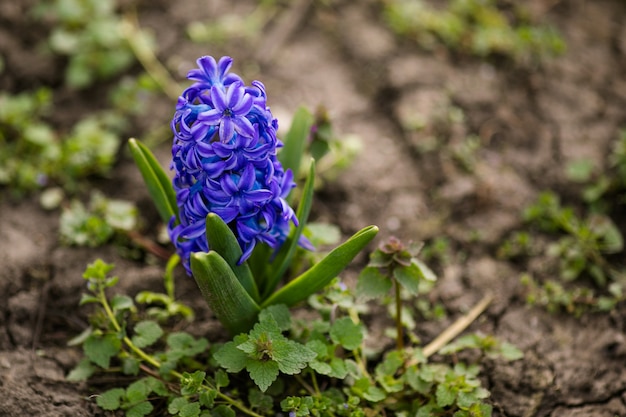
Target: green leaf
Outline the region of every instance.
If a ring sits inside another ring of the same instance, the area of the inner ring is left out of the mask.
[[[263,299],[267,298],[275,289],[280,280],[288,269],[292,262],[293,256],[297,249],[299,240],[306,226],[312,205],[314,188],[315,170],[315,161],[311,159],[309,174],[306,180],[301,200],[296,215],[299,222],[298,226],[292,232],[279,251],[274,262],[277,266],[272,272],[267,279],[263,293]]]
[[[247,263],[237,265],[242,255],[242,251],[240,245],[231,229],[226,224],[221,217],[213,213],[209,213],[206,218],[206,233],[208,245],[210,249],[216,252],[226,261],[241,284],[255,302],[259,302],[260,298],[259,292],[253,276]]]
[[[163,335],[163,331],[157,323],[153,321],[140,321],[134,328],[135,334],[132,338],[132,342],[139,348],[144,348],[153,344]]]
[[[277,362],[271,361],[250,361],[246,366],[251,378],[263,393],[265,392],[270,385],[276,380],[279,372],[279,366]]]
[[[356,288],[357,296],[364,299],[369,299],[381,297],[388,293],[392,286],[392,282],[388,277],[381,273],[379,268],[368,266],[363,269],[359,275]]]
[[[290,375],[297,374],[308,365],[309,361],[315,358],[317,354],[302,344],[284,338],[273,341],[273,358],[278,364],[279,370],[284,373]]]
[[[192,374],[188,373],[189,372],[184,372],[180,380],[181,386],[181,394],[187,396],[197,394],[204,381],[207,372],[201,371],[196,371]]]
[[[93,280],[104,281],[106,278],[108,273],[114,268],[114,264],[110,264],[106,263],[100,259],[96,259],[94,262],[89,264],[83,274],[83,278],[88,280],[95,279]]]
[[[313,116],[304,106],[299,107],[294,115],[290,128],[284,139],[284,145],[279,154],[278,157],[285,171],[290,168],[293,172],[296,179],[299,174],[301,160],[304,153],[305,146],[310,133],[311,127],[314,121]]]
[[[200,414],[200,403],[196,402],[192,402],[184,405],[180,408],[178,416],[181,417],[198,417]]]
[[[150,402],[145,401],[138,404],[134,405],[128,409],[127,409],[125,413],[126,417],[141,417],[149,415],[153,410],[154,408]]]
[[[185,405],[187,405],[189,402],[186,398],[182,397],[176,397],[169,403],[168,408],[168,412],[173,415],[177,415]]]
[[[137,403],[142,402],[147,400],[150,393],[151,389],[149,385],[145,379],[140,379],[130,384],[126,389],[126,398],[129,403]]]
[[[229,407],[225,405],[220,405],[211,410],[211,417],[236,417],[236,413]]]
[[[422,275],[420,270],[415,263],[412,262],[409,266],[396,266],[393,271],[394,278],[412,295],[417,295],[419,292],[419,286]]]
[[[288,307],[282,304],[276,304],[268,307],[262,310],[259,315],[259,322],[263,322],[269,318],[269,316],[273,318],[277,326],[280,331],[288,331],[291,327],[291,315]]]
[[[354,323],[350,317],[342,317],[333,323],[330,330],[330,336],[333,341],[348,350],[355,350],[360,346],[363,340],[363,328],[359,325]]]
[[[509,361],[514,361],[520,359],[524,357],[524,353],[519,349],[515,346],[507,342],[503,342],[500,347],[500,353],[502,357]]]
[[[121,347],[121,341],[115,334],[106,334],[103,336],[98,336],[91,334],[85,341],[83,345],[83,350],[86,356],[95,364],[105,369],[109,368],[110,359],[120,351]]]
[[[160,166],[157,160],[149,149],[136,139],[129,139],[128,143],[131,153],[148,189],[148,191],[155,204],[163,223],[168,224],[171,218],[178,213],[175,191],[169,178]]]
[[[377,226],[369,226],[358,232],[341,245],[330,252],[324,259],[277,291],[262,303],[262,307],[266,307],[274,304],[284,304],[291,306],[307,298],[312,294],[322,289],[345,268],[360,251],[374,238],[378,231]]]
[[[132,298],[125,295],[119,295],[119,294],[112,297],[110,304],[112,309],[115,311],[129,310],[134,308],[134,304]]]
[[[103,393],[96,398],[96,402],[98,406],[105,410],[109,410],[110,411],[119,409],[121,404],[121,399],[123,398],[125,391],[123,388],[113,388]]]
[[[191,268],[195,279],[205,300],[218,319],[231,334],[236,334],[248,331],[256,321],[260,308],[241,284],[226,261],[213,250],[208,253],[194,253],[191,257]]]
[[[446,407],[454,404],[456,397],[456,391],[444,384],[438,384],[436,391],[436,401],[438,406],[442,407]]]
[[[435,273],[425,264],[420,260],[416,258],[412,259],[412,264],[416,265],[418,268],[421,274],[421,278],[424,280],[434,282],[438,279]]]
[[[248,361],[248,357],[246,353],[238,348],[238,346],[247,341],[249,337],[246,335],[235,336],[234,340],[225,344],[214,354],[214,358],[220,366],[224,367],[228,372],[235,373],[239,372],[245,368]]]
[[[70,371],[66,378],[66,380],[74,382],[82,381],[86,381],[90,376],[92,376],[96,369],[92,364],[90,360],[86,358],[84,358]]]

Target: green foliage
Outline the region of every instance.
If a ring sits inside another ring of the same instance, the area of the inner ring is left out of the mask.
[[[420,0],[390,0],[384,2],[384,12],[387,23],[397,34],[414,40],[422,47],[429,50],[434,49],[442,45],[453,50],[484,57],[499,55],[508,57],[518,62],[533,61],[561,54],[565,49],[565,42],[554,28],[534,24],[528,17],[528,13],[519,5],[513,7],[511,14],[499,9],[497,0],[451,0],[442,8],[435,8]]]
[[[117,133],[121,123],[118,118],[104,113],[86,118],[76,124],[71,132],[64,137],[42,119],[50,107],[52,100],[51,92],[44,88],[31,93],[21,93],[17,95],[0,94],[0,145],[4,150],[0,155],[0,186],[8,186],[17,194],[26,192],[57,183],[71,190],[75,189],[78,181],[90,175],[106,175],[112,167],[119,144]]]
[[[129,67],[134,61],[134,56],[128,45],[121,34],[121,22],[116,12],[115,0],[49,0],[38,5],[34,14],[40,18],[51,19],[56,23],[48,40],[49,47],[55,53],[68,56],[69,62],[65,76],[67,85],[77,88],[83,88],[93,84],[96,80],[111,78]]]
[[[289,375],[300,373],[316,355],[314,351],[303,345],[288,339],[282,335],[281,329],[272,314],[260,315],[260,320],[248,334],[242,334],[235,337],[234,341],[226,343],[214,356],[215,360],[230,372],[239,372],[244,369],[248,371],[252,379],[261,391],[265,392],[278,376],[279,372]]]
[[[81,302],[98,306],[91,319],[92,326],[72,341],[72,345],[82,345],[85,357],[68,376],[69,381],[82,381],[101,371],[115,371],[134,378],[126,387],[111,387],[95,397],[97,405],[108,411],[122,411],[127,417],[152,415],[158,407],[166,405],[168,415],[184,417],[248,415],[258,417],[280,411],[301,416],[323,416],[418,415],[491,416],[491,406],[485,401],[489,394],[481,385],[478,375],[480,368],[475,364],[465,364],[455,359],[454,365],[429,361],[418,347],[387,351],[380,355],[365,356],[365,327],[359,315],[362,308],[353,292],[336,281],[322,293],[311,297],[318,315],[316,319],[292,320],[289,309],[283,305],[273,305],[259,312],[258,321],[248,333],[241,333],[222,345],[210,345],[208,341],[143,318],[130,297],[121,294],[108,298],[105,292],[119,281],[111,275],[113,265],[98,260],[88,266],[84,274],[90,292]],[[519,359],[522,353],[513,346],[492,337],[474,334],[462,337],[439,350],[442,358],[468,349],[479,350],[488,358]],[[394,255],[382,251],[371,260],[376,265],[388,265],[392,262],[411,263],[418,246],[404,247],[393,241]],[[249,384],[237,374],[245,370],[251,379]],[[166,278],[166,292],[173,293],[173,285]],[[173,258],[167,269],[171,271],[178,259]]]
[[[64,208],[61,215],[59,232],[62,243],[69,245],[97,247],[109,241],[116,232],[128,232],[136,229],[137,217],[137,210],[133,203],[122,200],[108,199],[98,192],[92,192],[91,198],[88,208],[77,200],[73,200],[69,207]]]
[[[604,312],[613,310],[616,305],[624,300],[623,289],[626,278],[626,272],[622,265],[614,262],[624,251],[623,233],[610,216],[620,213],[626,194],[626,132],[622,131],[607,159],[607,170],[599,173],[596,166],[587,160],[578,160],[567,166],[566,173],[568,179],[583,186],[580,200],[573,199],[573,206],[562,205],[560,196],[553,192],[545,192],[539,195],[535,203],[525,209],[523,215],[531,229],[516,232],[498,249],[501,257],[521,261],[541,253],[548,254],[547,262],[542,263],[543,268],[522,275],[522,283],[527,287],[527,303],[542,306],[552,312],[565,311],[578,317],[587,312]],[[584,279],[592,279],[594,286],[584,285]],[[559,279],[547,278],[540,275],[555,276]]]

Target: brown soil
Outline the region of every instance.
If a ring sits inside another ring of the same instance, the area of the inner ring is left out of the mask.
[[[138,2],[140,23],[155,33],[161,58],[181,81],[197,56],[229,54],[235,58],[235,69],[249,81],[256,77],[266,84],[273,112],[286,127],[290,122],[279,117],[292,114],[298,105],[326,105],[339,133],[359,135],[364,148],[351,167],[319,194],[314,219],[337,223],[346,235],[372,223],[381,226],[381,240],[393,234],[403,239],[423,240],[438,236],[448,237],[455,255],[442,269],[433,298],[443,302],[450,317],[418,331],[426,342],[490,291],[496,299],[470,330],[492,334],[523,349],[526,358],[512,363],[490,360],[483,363],[485,382],[492,395],[495,416],[584,416],[603,417],[626,416],[626,308],[622,305],[608,314],[586,314],[581,319],[525,306],[520,265],[497,259],[495,251],[511,231],[522,227],[519,211],[545,189],[569,192],[563,172],[567,163],[586,157],[603,167],[611,144],[626,121],[626,3],[619,0],[528,1],[529,9],[559,29],[568,43],[567,53],[542,65],[522,68],[505,62],[491,64],[439,50],[429,54],[395,38],[382,22],[375,1],[333,1],[331,6],[315,5],[269,56],[269,36],[215,47],[191,43],[185,35],[186,23],[232,13],[250,13],[254,1]],[[115,264],[122,290],[132,295],[143,289],[160,290],[162,267],[124,259],[113,246],[85,250],[60,246],[58,240],[58,211],[44,212],[34,195],[18,202],[0,197],[0,416],[83,416],[104,415],[90,395],[98,391],[99,385],[66,383],[64,376],[80,359],[81,351],[65,344],[86,326],[86,311],[76,306],[84,287],[83,268],[98,257]],[[35,0],[0,3],[0,53],[7,69],[0,76],[0,88],[14,93],[44,85],[58,86],[52,121],[62,129],[102,105],[95,90],[79,94],[62,87],[64,60],[38,54],[37,44],[47,37],[47,26],[33,22],[28,13]],[[110,179],[92,182],[108,196],[135,200],[151,220],[157,219],[141,181],[128,155],[124,152]],[[412,132],[402,127],[423,119],[436,128],[434,121],[445,119],[451,105],[462,110],[465,118],[442,126],[448,144],[438,151],[418,152],[433,131]],[[481,142],[471,174],[460,169],[446,149],[459,144],[469,134],[477,134]],[[128,136],[141,136],[146,127],[167,123],[175,104],[165,98],[151,105],[150,120],[141,120]],[[190,281],[181,275],[177,289],[182,300],[195,307],[201,320],[210,316]],[[196,331],[217,334],[216,326],[208,320]],[[167,167],[167,144],[156,151]]]

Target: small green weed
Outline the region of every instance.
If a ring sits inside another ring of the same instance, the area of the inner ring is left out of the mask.
[[[112,78],[128,68],[136,61],[133,54],[121,33],[119,17],[116,13],[116,0],[51,0],[39,4],[34,10],[35,16],[42,19],[52,20],[55,24],[48,40],[49,47],[55,53],[67,56],[69,60],[65,75],[66,84],[75,88],[84,88],[92,85],[95,81]]]
[[[555,29],[547,26],[537,25],[530,21],[522,6],[515,6],[507,12],[500,8],[497,0],[451,0],[442,8],[435,8],[420,0],[387,0],[383,2],[385,18],[390,27],[398,34],[416,41],[423,48],[431,50],[443,45],[453,50],[482,57],[497,55],[508,57],[517,62],[534,61],[560,54],[565,50],[565,43]]]
[[[82,346],[85,357],[67,377],[72,381],[83,381],[101,372],[116,372],[132,378],[128,386],[111,388],[96,397],[96,402],[103,410],[120,411],[131,417],[151,415],[158,410],[166,415],[195,417],[213,415],[226,416],[245,415],[258,417],[283,412],[298,416],[369,416],[393,413],[400,416],[452,415],[466,417],[491,415],[491,407],[486,401],[490,393],[480,383],[478,365],[461,363],[455,355],[467,349],[480,350],[485,356],[516,360],[522,357],[521,351],[490,336],[470,334],[446,345],[431,347],[406,346],[366,357],[367,328],[360,314],[368,310],[357,299],[355,293],[337,280],[322,292],[311,297],[311,304],[317,313],[316,319],[294,319],[285,305],[275,305],[261,310],[257,322],[249,332],[239,334],[225,343],[218,343],[195,337],[186,332],[169,330],[163,322],[178,328],[176,317],[192,321],[194,315],[189,308],[174,300],[174,284],[172,272],[179,260],[175,255],[166,268],[164,294],[142,292],[134,299],[122,294],[109,298],[106,292],[120,280],[110,275],[113,265],[98,260],[87,267],[84,275],[89,292],[80,302],[97,306],[90,316],[90,327],[69,343]],[[434,279],[430,270],[415,257],[420,245],[405,246],[393,238],[372,254],[370,264],[359,279],[359,294],[380,298],[394,285],[409,289],[414,295],[423,281]],[[436,352],[443,356],[454,355],[455,365],[429,361],[428,357]],[[155,306],[145,311],[135,303]],[[239,375],[244,371],[250,376],[248,382]],[[365,284],[375,281],[374,291]]]

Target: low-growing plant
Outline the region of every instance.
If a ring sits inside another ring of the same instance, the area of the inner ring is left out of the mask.
[[[120,142],[118,134],[123,122],[114,114],[105,112],[88,117],[78,122],[68,134],[57,131],[43,118],[51,105],[52,97],[48,89],[41,89],[34,92],[26,92],[15,95],[0,93],[0,144],[3,148],[0,158],[0,186],[9,187],[16,195],[53,185],[60,185],[69,190],[76,190],[81,179],[91,175],[106,175],[114,163]]]
[[[565,49],[565,42],[555,29],[544,25],[538,25],[528,19],[528,14],[521,5],[514,6],[511,14],[501,10],[495,0],[454,0],[447,2],[444,8],[436,8],[421,0],[387,0],[383,2],[386,21],[397,34],[414,40],[425,49],[434,49],[439,45],[443,45],[453,50],[484,57],[499,55],[508,57],[518,62],[534,61],[563,53]]]
[[[376,249],[358,279],[356,294],[362,298],[385,298],[392,287],[396,348],[367,358],[365,310],[351,290],[337,281],[338,275],[378,232],[375,226],[366,227],[337,247],[320,256],[303,256],[314,241],[327,243],[336,232],[332,227],[319,225],[306,229],[313,196],[316,166],[311,160],[295,212],[291,207],[290,190],[295,187],[292,172],[299,173],[304,150],[320,158],[328,151],[324,138],[314,138],[324,124],[318,123],[310,146],[312,119],[300,109],[283,144],[276,138],[277,124],[269,109],[264,85],[256,80],[247,87],[239,76],[228,72],[233,60],[204,56],[187,76],[195,82],[181,94],[171,126],[174,134],[172,150],[174,178],[171,182],[148,148],[133,138],[128,145],[176,249],[165,270],[165,293],[141,292],[134,300],[123,293],[110,297],[107,292],[119,279],[110,275],[113,266],[97,259],[84,273],[89,293],[81,298],[81,304],[95,304],[88,329],[71,343],[82,346],[85,357],[67,378],[82,381],[100,371],[116,371],[136,378],[128,387],[113,387],[95,399],[104,410],[121,410],[128,416],[146,416],[156,410],[176,416],[259,416],[286,412],[290,415],[367,416],[393,412],[397,415],[453,414],[458,417],[491,416],[491,406],[484,401],[490,393],[480,385],[478,365],[431,363],[427,358],[437,352],[447,355],[469,348],[516,359],[521,355],[512,346],[478,335],[443,348],[487,307],[491,298],[486,298],[448,331],[422,349],[413,334],[404,335],[411,313],[404,300],[428,292],[437,277],[417,256],[422,245],[405,245],[393,237]],[[165,325],[173,319],[193,320],[193,311],[175,299],[173,272],[179,261],[195,282],[212,312],[233,339],[209,340],[181,331],[171,331]],[[317,317],[298,321],[288,309],[308,299]],[[144,313],[136,303],[151,305]],[[330,232],[331,237],[319,238],[319,232]]]
[[[70,87],[81,88],[88,87],[98,80],[108,79],[119,74],[135,62],[133,53],[121,34],[120,25],[120,18],[116,11],[117,3],[113,0],[50,0],[41,3],[34,9],[34,13],[39,19],[53,20],[54,26],[48,40],[49,47],[55,53],[67,56],[69,61],[65,74],[65,81]]]

